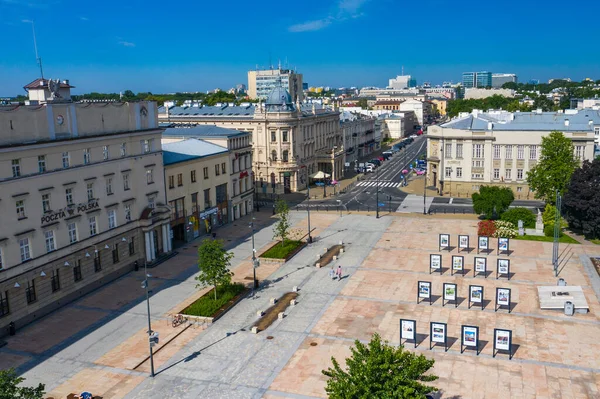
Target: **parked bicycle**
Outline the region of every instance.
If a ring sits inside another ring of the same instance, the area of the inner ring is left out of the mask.
[[[187,318],[180,314],[179,314],[175,316],[172,321],[172,327],[176,327],[187,322]]]

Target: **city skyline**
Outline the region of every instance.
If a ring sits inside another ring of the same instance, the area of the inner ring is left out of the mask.
[[[373,86],[385,87],[388,80],[403,72],[416,78],[419,84],[425,81],[437,84],[447,81],[460,82],[463,72],[481,70],[517,74],[520,81],[568,77],[574,80],[600,77],[600,55],[590,50],[594,45],[593,27],[584,25],[578,40],[573,40],[556,30],[548,29],[545,21],[551,18],[551,9],[513,2],[483,18],[468,20],[469,26],[450,28],[444,21],[457,21],[462,11],[434,0],[418,4],[398,4],[390,0],[340,0],[325,2],[306,0],[300,10],[296,3],[271,2],[266,5],[232,0],[226,8],[217,3],[185,5],[185,11],[158,1],[133,1],[124,6],[111,0],[100,5],[64,0],[45,2],[38,0],[0,0],[0,22],[4,30],[11,33],[11,40],[3,43],[0,76],[10,78],[0,80],[0,97],[24,94],[22,87],[40,76],[35,57],[31,21],[35,21],[38,51],[43,61],[45,78],[70,79],[76,88],[73,93],[135,91],[149,91],[157,93],[212,90],[218,87],[226,90],[240,83],[247,84],[247,71],[259,67],[277,66],[279,62],[302,73],[310,86],[352,87]],[[396,24],[386,23],[395,14],[416,16],[407,20],[408,28],[398,32]],[[512,29],[490,31],[483,29],[495,24]],[[542,32],[534,43],[523,33]],[[434,5],[439,20],[427,15]],[[600,6],[590,2],[587,9],[600,11]],[[393,46],[401,44],[403,51],[395,51]]]

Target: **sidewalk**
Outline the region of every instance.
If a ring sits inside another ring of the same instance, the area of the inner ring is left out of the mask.
[[[411,173],[409,178],[408,185],[399,189],[405,193],[417,195],[423,195],[424,187],[424,181],[425,175],[418,176],[415,174]],[[427,186],[427,194],[426,192],[427,197],[440,197],[440,196],[435,188],[431,186]]]

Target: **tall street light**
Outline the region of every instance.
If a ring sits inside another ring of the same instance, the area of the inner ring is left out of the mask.
[[[377,168],[376,183],[376,218],[379,218],[379,167]]]
[[[145,279],[142,284],[142,288],[146,289],[147,314],[148,320],[148,335],[149,341],[150,363],[151,369],[150,376],[153,377],[155,376],[154,366],[153,359],[153,348],[154,344],[158,343],[158,335],[152,331],[151,322],[150,312],[149,291],[149,285],[148,278],[151,277],[147,272],[147,262],[144,257],[144,267]]]
[[[257,287],[256,274],[256,269],[258,266],[258,260],[256,257],[255,241],[254,234],[255,230],[254,226],[254,222],[255,218],[254,219],[253,214],[252,212],[252,217],[251,219],[250,226],[252,233],[252,256],[253,278],[253,283],[252,292],[254,295],[254,291]]]
[[[423,206],[424,206],[423,210],[423,214],[425,215],[427,214],[426,207],[426,189],[427,173],[425,173],[424,176],[424,185],[423,202]]]
[[[300,168],[302,169],[306,169],[307,174],[307,208],[308,228],[308,243],[312,243],[311,231],[310,218],[310,202],[309,204],[310,198],[310,185],[308,173],[308,169],[307,169],[306,165],[305,165]]]

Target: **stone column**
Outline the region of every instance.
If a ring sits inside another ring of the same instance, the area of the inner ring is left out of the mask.
[[[161,227],[162,233],[163,247],[163,251],[164,253],[168,253],[169,251],[168,238],[168,234],[167,225],[165,224],[164,223]]]
[[[155,251],[156,251],[154,240],[154,234],[155,234],[154,230],[151,230],[149,233],[150,247],[150,253],[152,262],[155,258],[156,259]]]
[[[173,251],[172,250],[171,230],[171,229],[169,224],[166,224],[167,237],[168,251],[169,252]]]
[[[144,234],[145,238],[145,246],[146,262],[152,262],[151,247],[150,241],[151,242],[150,234],[149,232],[145,232]]]

